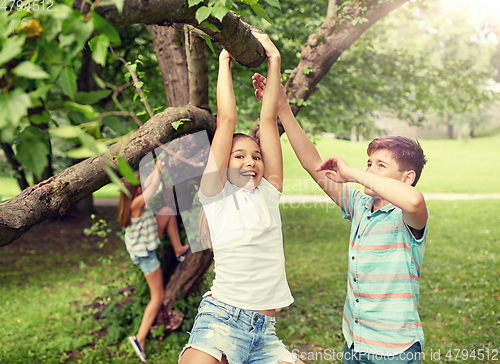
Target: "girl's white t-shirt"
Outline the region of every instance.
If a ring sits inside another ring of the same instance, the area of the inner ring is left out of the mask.
[[[211,237],[215,264],[215,277],[210,292],[215,299],[238,308],[253,310],[265,310],[289,306],[294,301],[286,279],[281,218],[279,208],[279,199],[282,194],[263,177],[258,186],[252,190],[243,189],[227,181],[222,192],[214,197],[206,197],[199,190],[199,197],[206,215]]]

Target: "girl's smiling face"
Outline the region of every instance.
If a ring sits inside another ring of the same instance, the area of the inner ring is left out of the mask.
[[[260,149],[257,144],[253,139],[245,137],[239,137],[233,139],[232,149],[229,157],[228,170],[227,176],[229,181],[236,186],[247,189],[252,189],[258,186],[264,174],[264,165]]]

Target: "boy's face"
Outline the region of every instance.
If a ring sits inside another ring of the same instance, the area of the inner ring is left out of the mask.
[[[406,182],[407,175],[408,173],[406,171],[400,172],[399,167],[396,162],[391,151],[387,149],[380,149],[375,151],[368,157],[367,167],[366,171],[382,176],[388,177],[402,182]],[[365,186],[364,193],[370,196],[374,197],[378,196],[371,189]]]
[[[229,158],[228,171],[228,180],[236,186],[247,189],[254,189],[260,182],[264,173],[264,165],[260,149],[256,143],[256,142],[249,138],[238,138],[233,141],[231,153]]]

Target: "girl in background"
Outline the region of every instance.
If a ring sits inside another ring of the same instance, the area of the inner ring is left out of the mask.
[[[175,213],[170,207],[163,207],[156,216],[147,208],[146,204],[156,192],[160,183],[161,170],[159,165],[164,166],[164,162],[156,162],[154,169],[141,186],[135,186],[123,178],[122,181],[129,192],[131,197],[122,192],[120,193],[119,210],[119,221],[122,227],[126,227],[125,238],[126,248],[130,255],[132,262],[138,266],[144,274],[151,293],[151,298],[144,312],[138,334],[129,337],[129,341],[135,352],[142,362],[146,362],[145,345],[146,337],[161,307],[164,297],[164,289],[162,272],[156,251],[164,232],[168,234],[178,260],[183,261],[189,249],[189,245],[183,246],[179,236]]]

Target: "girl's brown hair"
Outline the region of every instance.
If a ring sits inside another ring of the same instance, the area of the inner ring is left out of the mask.
[[[118,220],[121,226],[125,228],[130,225],[131,217],[131,203],[133,199],[139,195],[139,186],[134,186],[128,181],[124,178],[122,178],[122,182],[127,190],[129,191],[130,197],[126,195],[123,191],[120,192]],[[136,176],[139,177],[138,173],[136,171]]]

